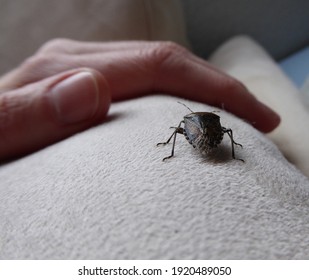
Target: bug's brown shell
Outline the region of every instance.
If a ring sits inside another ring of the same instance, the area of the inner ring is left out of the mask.
[[[224,133],[220,121],[220,117],[214,113],[208,112],[196,112],[184,116],[184,135],[190,144],[194,147],[204,150],[208,150],[217,147],[217,145],[221,143]]]

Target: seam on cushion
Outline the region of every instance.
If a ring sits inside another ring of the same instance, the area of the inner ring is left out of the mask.
[[[146,36],[147,40],[153,40],[153,23],[152,0],[142,0],[142,3],[144,11],[144,20],[145,24]]]

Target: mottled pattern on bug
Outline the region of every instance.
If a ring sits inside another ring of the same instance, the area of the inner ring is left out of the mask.
[[[233,134],[232,130],[221,126],[220,120],[219,116],[212,112],[193,112],[189,107],[182,103],[178,102],[187,108],[192,112],[184,116],[184,118],[177,127],[171,127],[175,129],[173,133],[166,142],[156,144],[159,145],[164,145],[168,144],[173,137],[173,143],[171,155],[167,157],[163,158],[163,161],[170,158],[174,156],[174,150],[176,141],[176,137],[177,133],[183,134],[189,143],[195,148],[207,153],[208,152],[219,145],[222,141],[224,134],[227,133],[231,141],[232,154],[232,158],[238,160],[245,162],[243,159],[239,159],[235,157],[234,145],[243,146],[240,144],[235,142],[233,138]],[[184,124],[184,127],[181,125]]]

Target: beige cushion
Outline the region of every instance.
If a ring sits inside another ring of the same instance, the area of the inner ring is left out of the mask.
[[[86,1],[82,0],[67,0],[61,4],[56,0],[45,1],[37,0],[29,0],[26,2],[22,0],[10,1],[12,0],[0,0],[0,55],[1,59],[0,70],[0,75],[19,64],[22,60],[34,53],[42,44],[51,39],[58,37],[72,38],[78,40],[95,41],[118,40],[170,40],[185,46],[189,46],[188,45],[185,35],[184,21],[181,4],[178,0],[158,0],[154,1],[150,0],[90,0]]]
[[[264,259],[275,258],[284,259],[307,258],[309,249],[309,180],[288,163],[273,143],[262,134],[241,120],[223,111],[219,113],[222,125],[233,129],[235,141],[244,145],[243,149],[236,147],[236,156],[244,159],[245,163],[231,159],[230,140],[226,135],[222,144],[211,156],[203,156],[195,150],[182,135],[178,135],[174,158],[162,163],[162,159],[171,153],[171,145],[157,147],[156,143],[167,140],[172,132],[169,126],[176,126],[188,110],[176,102],[180,99],[166,96],[152,96],[113,104],[107,121],[103,124],[88,130],[31,155],[1,167],[0,172],[0,258],[45,259],[53,258],[68,259],[216,259]],[[205,105],[183,100],[193,111],[211,111],[215,109]]]
[[[271,258],[288,259],[307,258],[309,249],[309,180],[285,159],[275,145],[262,134],[238,118],[223,111],[219,112],[222,125],[233,129],[235,140],[243,144],[244,148],[236,148],[236,155],[244,159],[245,163],[231,159],[230,141],[226,136],[218,150],[209,156],[202,156],[190,146],[182,135],[178,136],[175,157],[164,163],[161,159],[170,154],[171,145],[156,148],[156,143],[166,140],[172,131],[167,128],[177,125],[188,110],[177,103],[179,99],[166,96],[152,96],[113,104],[106,122],[23,158],[0,166],[0,259],[176,259],[266,259]],[[5,6],[11,14],[11,26],[20,33],[5,35],[9,42],[0,41],[11,59],[6,61],[6,67],[32,52],[40,43],[60,32],[64,37],[71,32],[77,38],[100,40],[106,33],[114,40],[118,29],[128,39],[132,26],[124,15],[131,10],[126,5],[140,1],[116,1],[124,5],[114,10],[108,4],[103,11],[100,4],[113,1],[69,1],[66,7],[56,2],[28,1],[24,11],[17,10],[17,1],[2,1],[1,14]],[[179,38],[170,30],[176,30],[177,15],[171,17],[176,10],[166,10],[166,1],[143,1],[156,6],[154,10],[173,27],[166,29],[165,38],[158,35],[153,39],[184,39],[182,32]],[[209,106],[182,100],[195,111],[213,111]],[[133,30],[135,36],[148,34],[144,18],[139,18],[138,31]],[[110,14],[117,24],[103,22],[105,12]],[[40,15],[43,25],[35,25],[37,21],[31,18]],[[102,27],[115,32],[102,33]],[[18,14],[23,23],[14,22]],[[251,56],[247,59],[242,66],[250,64]],[[164,22],[154,20],[159,26],[165,26]],[[31,28],[26,26],[26,21],[33,24]],[[90,17],[94,19],[96,24],[91,23]],[[96,14],[99,9],[103,14]]]
[[[309,177],[309,130],[307,129],[309,121],[309,114],[308,109],[302,100],[300,92],[286,76],[274,61],[261,46],[248,37],[240,36],[232,39],[225,43],[214,53],[210,59],[211,62],[229,74],[242,81],[258,99],[268,105],[280,114],[282,121],[279,127],[274,131],[268,135],[278,146],[285,156],[289,160],[294,164]]]

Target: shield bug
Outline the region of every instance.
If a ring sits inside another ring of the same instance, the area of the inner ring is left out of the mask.
[[[173,143],[171,155],[162,159],[164,161],[174,156],[174,151],[176,140],[176,134],[183,134],[187,140],[193,147],[205,152],[208,152],[219,145],[222,141],[225,132],[229,137],[231,141],[232,158],[244,162],[244,159],[239,159],[235,157],[234,145],[243,146],[240,144],[235,142],[233,138],[233,133],[232,129],[226,128],[222,126],[220,122],[220,117],[213,112],[194,112],[186,105],[180,102],[178,102],[187,108],[191,113],[184,116],[182,120],[177,127],[170,127],[175,130],[166,142],[158,143],[157,146],[162,145],[168,144],[173,137]]]

